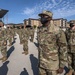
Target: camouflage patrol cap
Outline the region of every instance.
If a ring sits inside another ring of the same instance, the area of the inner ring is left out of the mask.
[[[39,16],[46,15],[50,17],[52,17],[52,15],[53,15],[51,11],[47,11],[45,9],[42,13],[38,14]]]

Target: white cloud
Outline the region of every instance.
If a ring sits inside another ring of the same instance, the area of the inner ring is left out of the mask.
[[[74,9],[70,10],[66,10],[58,9],[59,10],[55,10],[54,13],[54,18],[60,18],[69,17],[70,16],[75,15],[75,10]]]
[[[54,18],[60,18],[58,17],[63,18],[65,17],[65,18],[70,16],[75,15],[75,8],[74,10],[75,6],[75,3],[73,2],[67,2],[63,1],[65,2],[61,3],[61,8],[59,8],[55,10],[53,10],[54,16]]]
[[[44,10],[51,10],[53,12],[54,16],[54,18],[59,18],[60,17],[61,18],[70,16],[75,15],[75,8],[74,10],[75,6],[75,2],[72,2],[72,0],[68,0],[64,1],[66,0],[62,1],[64,0],[59,0],[57,3],[56,0],[44,0],[46,1],[41,1],[40,4],[35,5],[33,8],[26,8],[23,10],[23,14],[27,16],[29,17],[27,18],[37,18],[39,13],[43,11]]]
[[[24,9],[23,14],[29,15],[33,13],[34,13],[35,9],[33,8],[29,9],[31,8],[25,8],[25,11]]]

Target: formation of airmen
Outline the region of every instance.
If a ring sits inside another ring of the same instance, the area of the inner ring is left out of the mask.
[[[7,45],[10,46],[11,47],[12,46],[15,39],[15,35],[18,34],[19,35],[20,43],[21,44],[23,45],[23,50],[22,54],[23,54],[27,55],[28,53],[28,41],[29,37],[31,37],[30,41],[31,39],[31,42],[33,42],[34,34],[33,36],[34,32],[34,28],[29,27],[31,28],[26,27],[28,28],[22,28],[20,25],[20,28],[16,28],[10,27],[4,28],[4,24],[1,28],[0,26],[0,50],[3,57],[1,58],[0,59],[1,60],[3,61],[1,62],[5,62],[6,61],[8,57],[7,56]],[[33,31],[33,32],[32,33],[32,31]],[[9,45],[8,44],[9,42]]]
[[[75,75],[75,25],[72,23],[70,23],[70,28],[66,29],[66,31],[63,30],[57,26],[53,24],[52,16],[53,16],[52,12],[48,11],[43,11],[43,12],[39,14],[40,18],[40,21],[42,24],[43,25],[37,28],[37,33],[38,49],[38,62],[39,74],[37,75]],[[21,25],[19,29],[15,29],[10,27],[6,29],[5,30],[2,26],[0,29],[0,50],[3,57],[1,58],[0,59],[3,62],[7,60],[7,39],[9,42],[9,46],[12,46],[12,42],[14,41],[14,38],[17,32],[18,36],[19,34],[20,44],[24,45],[23,46],[23,50],[22,54],[23,54],[27,55],[28,53],[28,40],[29,38],[32,43],[34,39],[34,33],[35,29],[32,27],[24,27],[23,29]]]

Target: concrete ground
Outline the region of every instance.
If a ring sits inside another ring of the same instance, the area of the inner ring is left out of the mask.
[[[29,54],[28,55],[22,54],[23,50],[23,46],[19,44],[21,43],[20,42],[18,34],[16,34],[14,43],[13,44],[10,48],[8,45],[8,53],[7,51],[8,55],[8,60],[7,61],[3,63],[0,61],[0,75],[38,75],[38,66],[37,68],[38,64],[38,54],[37,43],[37,39],[36,41],[37,37],[36,32],[35,30],[35,35],[34,42],[30,42],[30,40],[28,40],[28,42]],[[0,57],[2,57],[1,53],[0,52]]]

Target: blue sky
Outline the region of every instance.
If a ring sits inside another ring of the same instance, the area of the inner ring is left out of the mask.
[[[44,10],[49,10],[53,12],[53,17],[54,19],[59,18],[63,18],[68,20],[68,21],[73,19],[74,21],[75,17],[75,0],[0,0],[0,8],[9,10],[8,14],[4,17],[4,22],[7,23],[7,16],[8,15],[8,23],[23,23],[24,18],[25,19],[32,18],[39,18],[38,14],[42,12]]]

